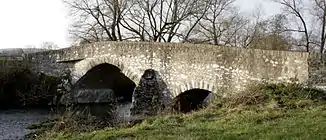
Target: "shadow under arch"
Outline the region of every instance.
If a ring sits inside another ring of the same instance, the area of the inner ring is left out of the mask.
[[[137,85],[140,79],[140,76],[136,74],[130,69],[119,60],[117,56],[113,55],[103,55],[103,56],[91,58],[87,58],[75,64],[72,70],[72,72],[71,76],[73,77],[72,79],[72,83],[75,84],[82,76],[86,74],[86,72],[90,70],[94,67],[98,65],[106,63],[109,64],[113,65],[119,69],[120,69],[121,73],[122,73]]]
[[[106,63],[102,63],[93,67],[84,74],[73,86],[73,90],[82,89],[91,89],[95,90],[100,89],[112,89],[119,102],[131,102],[134,89],[135,89],[136,85],[133,81],[124,74],[122,72],[117,66],[110,64]]]
[[[210,98],[211,98],[212,92],[204,89],[195,88],[193,89],[187,90],[181,93],[177,96],[174,98],[172,106],[173,110],[177,111],[178,112],[186,113],[203,108],[207,103]]]

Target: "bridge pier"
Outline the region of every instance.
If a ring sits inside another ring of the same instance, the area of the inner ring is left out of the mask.
[[[131,111],[131,115],[142,115],[146,116],[155,115],[164,110],[169,109],[167,108],[171,105],[172,99],[172,94],[169,90],[166,84],[161,77],[158,72],[152,69],[147,69],[144,73],[140,80],[139,84],[135,89],[133,95],[133,101]]]

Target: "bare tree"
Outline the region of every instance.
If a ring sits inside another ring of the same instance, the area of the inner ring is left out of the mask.
[[[268,19],[260,21],[255,27],[256,27],[256,31],[255,36],[252,41],[250,45],[247,47],[252,48],[258,49],[277,50],[289,50],[291,47],[291,35],[283,31],[286,27],[287,20],[285,16],[281,14],[278,14]]]
[[[196,34],[192,42],[201,43],[206,43],[224,46],[237,47],[241,47],[248,48],[253,42],[255,40],[261,36],[263,36],[265,32],[260,30],[267,26],[261,26],[267,23],[262,22],[262,9],[258,7],[252,14],[251,16],[244,16],[240,14],[237,8],[232,5],[233,1],[231,0],[213,0],[215,3],[211,5],[207,13],[196,28],[193,33]]]
[[[131,35],[130,38],[138,39],[142,41],[167,42],[186,40],[188,39],[191,32],[201,19],[206,12],[206,8],[210,1],[208,0],[201,1],[193,0],[134,0],[133,7],[128,10],[126,15],[123,18],[123,22],[121,25],[130,32]],[[189,24],[188,29],[186,24]]]
[[[220,45],[235,47],[240,47],[247,48],[252,44],[254,40],[260,36],[262,32],[260,32],[262,26],[260,25],[264,23],[263,21],[262,23],[262,15],[263,11],[261,7],[256,7],[256,10],[249,16],[244,16],[240,14],[237,10],[231,10],[231,12],[229,12],[228,17],[223,16],[223,18],[219,21],[224,21],[221,23],[225,23],[227,24],[223,24],[225,29],[219,40],[222,44]],[[229,9],[236,9],[233,7]]]
[[[267,37],[271,39],[271,41],[272,42],[268,43],[272,45],[267,49],[278,50],[290,50],[293,45],[293,41],[292,33],[290,32],[286,32],[288,25],[289,20],[288,19],[285,14],[277,14],[266,20],[267,24],[267,34],[266,32]]]
[[[310,33],[308,30],[307,19],[305,19],[303,15],[304,13],[304,1],[302,0],[272,0],[284,6],[284,12],[295,17],[301,24],[299,27],[295,28],[289,28],[284,31],[289,31],[294,32],[301,33],[305,34],[303,38],[305,43],[304,42],[305,51],[308,52],[310,51]],[[300,46],[302,46],[302,44],[297,44]]]
[[[242,31],[239,36],[240,36],[241,47],[248,48],[249,48],[254,41],[255,40],[261,36],[262,31],[259,30],[262,30],[264,26],[261,25],[264,24],[265,24],[262,19],[263,12],[264,12],[260,4],[259,6],[255,8],[255,10],[250,17],[247,17],[247,19],[250,19],[245,22],[245,25]]]
[[[183,42],[200,43],[205,43],[219,45],[231,45],[232,39],[225,36],[232,36],[232,38],[243,24],[242,16],[239,15],[238,9],[231,5],[235,0],[209,0],[209,2],[205,9],[205,14],[201,14],[200,20],[196,20],[196,26],[192,26],[192,30],[187,35],[187,39]]]
[[[320,49],[320,53],[324,53],[325,44],[326,38],[326,34],[325,30],[326,26],[326,4],[325,0],[313,0],[313,7],[311,13],[312,11],[312,15],[316,17],[319,24],[318,28],[320,28],[320,30],[316,30],[317,33],[319,33],[319,39],[318,43],[317,43]]]
[[[233,23],[237,18],[237,11],[233,13],[230,10],[234,1],[235,0],[211,0],[209,6],[207,10],[207,14],[204,15],[202,20],[199,22],[198,26],[199,26],[196,30],[198,35],[196,36],[200,36],[204,42],[210,43],[216,45],[221,45],[223,36],[229,28],[230,30]]]
[[[249,23],[250,21],[244,17],[238,14],[239,13],[235,13],[230,16],[232,17],[227,18],[224,22],[225,30],[221,39],[220,40],[222,41],[222,45],[232,47],[244,47],[241,45],[243,45],[242,43],[246,41],[242,39],[245,39],[246,34],[243,34],[246,32],[245,28]]]
[[[259,9],[255,13],[254,20],[250,20],[250,18],[240,15],[238,10],[233,5],[234,0],[205,0],[201,1],[193,0],[65,0],[71,10],[71,15],[76,19],[71,29],[72,33],[80,43],[87,43],[99,41],[118,41],[131,40],[142,41],[165,42],[181,42],[204,43],[235,47],[253,47],[255,42],[257,44],[262,41],[286,42],[285,37],[281,35],[279,27],[283,30],[289,31],[304,32],[308,40],[306,45],[309,52],[309,36],[304,19],[303,24],[304,30],[299,29],[283,29],[283,25],[277,26],[276,22],[280,24],[281,20],[275,22],[275,24],[265,23],[268,21],[262,21],[262,15]],[[288,11],[301,19],[300,7],[296,9],[296,2],[293,6],[290,0],[278,0],[282,4],[287,4],[294,7],[294,11],[288,10]],[[272,28],[267,26],[269,25],[276,25]]]
[[[76,40],[87,42],[100,41],[104,40],[117,41],[121,41],[123,40],[120,26],[121,20],[122,15],[129,5],[129,0],[65,0],[65,3],[69,6],[70,10],[70,14],[75,22],[72,26],[71,31]]]
[[[129,40],[152,41],[159,42],[186,41],[190,37],[192,32],[200,21],[204,16],[211,5],[211,0],[205,0],[201,1],[193,0],[66,0],[65,2],[70,8],[71,17],[75,17],[73,27],[72,25],[71,32],[77,41],[78,39],[84,43],[105,40],[118,41]]]

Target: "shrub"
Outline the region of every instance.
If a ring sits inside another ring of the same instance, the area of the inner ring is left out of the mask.
[[[49,76],[42,74],[38,75],[33,73],[27,69],[18,69],[20,70],[13,71],[1,77],[0,78],[0,102],[1,108],[10,108],[15,107],[13,108],[26,107],[45,107],[52,99],[56,94],[57,90],[57,86],[61,80],[55,77]]]
[[[306,106],[302,104],[307,104],[311,101],[319,101],[324,100],[325,92],[321,90],[312,88],[305,87],[301,84],[295,83],[294,82],[290,83],[270,83],[262,82],[264,83],[255,84],[248,86],[246,90],[240,93],[233,95],[227,99],[226,104],[227,107],[236,107],[240,105],[266,105],[272,102],[276,103],[281,107],[291,107]]]

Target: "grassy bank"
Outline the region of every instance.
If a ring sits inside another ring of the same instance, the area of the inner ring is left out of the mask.
[[[106,128],[101,130],[82,133],[75,133],[70,129],[65,129],[58,131],[54,131],[50,127],[47,132],[43,133],[39,139],[70,139],[74,140],[91,139],[95,140],[118,139],[182,139],[186,140],[191,139],[266,139],[326,139],[326,106],[323,98],[325,93],[319,90],[304,88],[300,85],[294,84],[260,84],[251,87],[246,91],[238,95],[227,98],[217,99],[207,108],[190,114],[173,114],[162,116],[158,116],[146,119],[141,123],[131,127],[123,126],[125,127]]]
[[[68,132],[51,133],[40,139],[75,139],[73,140],[91,139],[96,140],[101,139],[105,140],[110,139],[182,139],[186,140],[191,139],[326,139],[325,128],[326,130],[326,112],[321,108],[316,109],[300,109],[284,111],[285,110],[279,110],[245,111],[231,113],[213,112],[199,112],[189,115],[176,115],[153,118],[147,120],[140,124],[130,128],[126,128],[112,129],[108,128],[104,130],[81,134],[70,134]]]

